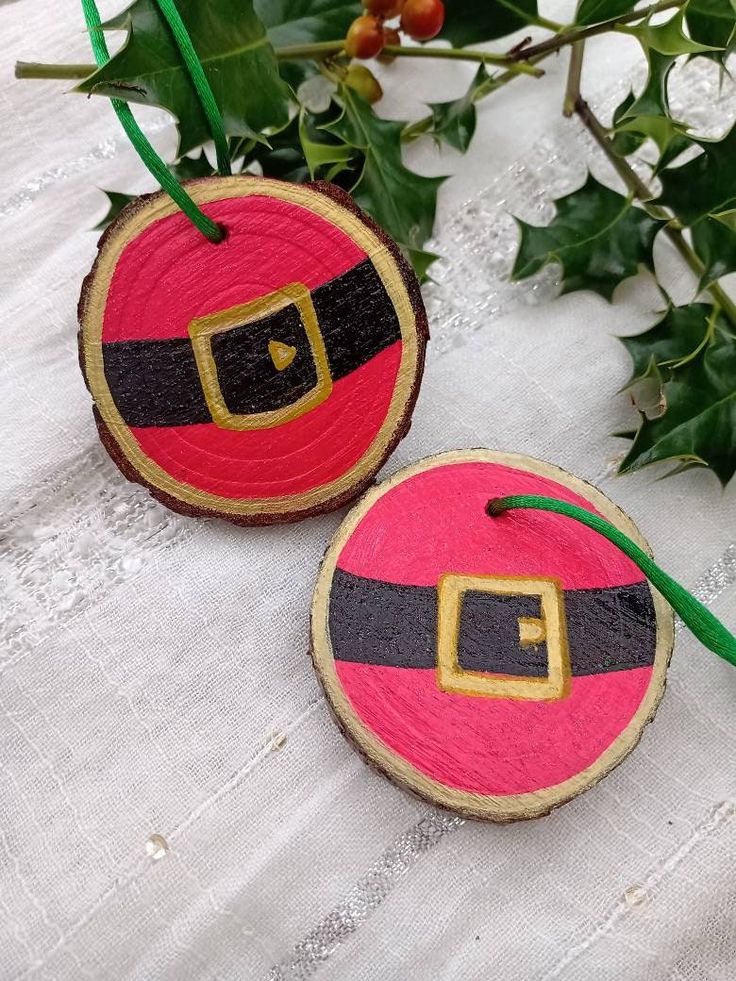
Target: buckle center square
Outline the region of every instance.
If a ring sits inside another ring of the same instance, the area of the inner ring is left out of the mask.
[[[486,697],[538,700],[558,700],[569,694],[570,668],[563,596],[559,581],[549,578],[480,576],[446,573],[438,581],[437,686],[445,692]],[[477,658],[468,664],[467,647],[478,647],[478,624],[482,624],[481,641],[485,643],[487,655],[480,664]],[[541,651],[546,651],[546,663],[541,660]],[[492,634],[485,625],[490,622],[494,627]],[[489,617],[489,599],[494,616]],[[473,644],[467,643],[474,630]],[[489,662],[495,669],[488,671]]]
[[[222,428],[238,430],[272,428],[297,418],[323,402],[332,391],[332,379],[324,342],[310,293],[304,284],[292,283],[254,301],[191,321],[189,328],[196,364],[206,401],[214,423]],[[295,351],[293,357],[279,366],[273,356],[275,342],[277,351]]]
[[[483,591],[468,590],[462,596],[457,647],[459,667],[464,670],[499,675],[545,677],[548,671],[548,657],[540,597],[525,595],[505,595]],[[534,631],[532,624],[537,624],[543,629]]]

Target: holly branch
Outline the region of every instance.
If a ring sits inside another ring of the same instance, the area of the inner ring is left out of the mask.
[[[398,57],[461,60],[508,68],[513,71],[516,65],[523,74],[525,65],[532,64],[542,55],[552,54],[567,46],[635,22],[645,20],[660,12],[684,6],[687,0],[662,0],[647,7],[609,18],[597,24],[580,28],[557,25],[542,18],[531,18],[525,22],[543,26],[553,26],[556,30],[554,36],[540,43],[517,46],[506,54],[494,54],[488,51],[465,48],[411,47],[394,44],[383,44],[381,52],[392,59]],[[15,67],[15,76],[20,79],[53,79],[62,80],[85,79],[96,71],[95,64],[53,64],[18,61]],[[274,47],[275,58],[280,61],[325,60],[345,53],[345,38],[307,44]]]
[[[401,147],[408,141],[428,138],[461,154],[473,143],[478,104],[520,77],[544,78],[544,60],[569,49],[569,69],[562,101],[563,112],[585,126],[624,184],[623,194],[589,177],[583,187],[556,201],[557,215],[550,225],[540,228],[519,221],[520,243],[512,275],[523,279],[552,261],[561,267],[562,291],[589,289],[614,302],[617,285],[631,275],[657,276],[653,245],[660,234],[668,239],[697,281],[692,303],[674,307],[660,284],[665,310],[652,328],[639,337],[623,339],[635,366],[629,389],[639,410],[639,426],[624,435],[632,441],[621,468],[628,471],[661,460],[676,460],[676,469],[708,465],[725,484],[736,470],[736,306],[723,279],[736,270],[736,126],[717,141],[695,134],[670,108],[668,83],[672,73],[691,58],[706,58],[724,68],[736,44],[736,0],[665,0],[634,10],[634,0],[580,0],[572,23],[561,25],[539,15],[536,0],[373,0],[279,0],[176,0],[222,113],[236,169],[294,181],[326,179],[341,185],[398,241],[422,278],[435,258],[424,246],[433,233],[437,194],[444,179],[419,176],[404,164]],[[79,93],[162,107],[172,113],[179,136],[178,154],[169,167],[179,180],[215,173],[205,148],[210,140],[207,122],[169,30],[154,0],[135,0],[101,29],[124,32],[124,43],[105,66],[18,62],[18,78],[73,80]],[[465,61],[477,66],[466,92],[454,100],[429,104],[426,116],[410,122],[384,120],[379,114],[382,86],[391,84],[390,62],[400,59]],[[649,71],[641,91],[629,93],[606,126],[593,111],[579,89],[587,41],[610,32],[636,38]],[[104,225],[124,206],[130,196],[114,191]],[[650,166],[652,181],[642,179],[630,162],[633,155]],[[387,64],[379,80],[371,69],[375,57]],[[653,405],[644,405],[642,392],[655,387]],[[485,50],[490,41],[502,50]]]

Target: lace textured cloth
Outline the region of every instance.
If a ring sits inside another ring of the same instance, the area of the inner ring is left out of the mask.
[[[178,517],[122,478],[99,445],[76,358],[76,299],[96,250],[92,226],[103,206],[96,186],[147,190],[151,185],[104,100],[64,96],[62,83],[8,82],[15,58],[84,61],[89,57],[75,0],[42,5],[20,0],[0,4],[4,85],[0,98],[4,137],[0,202],[3,413],[0,699],[0,979],[341,979],[563,979],[567,981],[726,981],[736,976],[734,947],[736,824],[736,672],[680,631],[663,705],[633,756],[593,790],[540,822],[501,827],[464,822],[404,794],[365,765],[333,724],[306,654],[310,597],[318,562],[341,513],[283,528],[249,530]],[[516,239],[509,211],[543,222],[552,197],[580,184],[587,166],[610,179],[577,123],[558,118],[565,59],[560,58],[543,89],[530,79],[515,83],[482,109],[477,143],[464,160],[420,144],[410,150],[418,168],[458,172],[443,189],[435,250],[444,256],[425,295],[434,339],[412,429],[386,467],[386,473],[431,452],[476,445],[547,458],[601,486],[636,519],[661,564],[736,628],[735,487],[722,493],[712,475],[697,470],[661,483],[655,471],[617,479],[614,464],[623,444],[607,434],[630,427],[632,410],[619,391],[630,369],[616,335],[651,325],[660,298],[645,277],[621,287],[614,306],[587,292],[555,299],[555,269],[520,285],[505,282]],[[677,83],[684,110],[707,109],[701,130],[734,113],[733,86],[720,86],[713,66],[693,61]],[[596,41],[598,75],[585,80],[604,115],[625,94],[633,52]],[[426,98],[460,93],[469,66],[441,66]],[[688,299],[692,285],[665,248],[657,258],[679,299]],[[149,133],[170,151],[172,133],[159,113],[139,113]],[[410,84],[419,67],[403,63],[390,69]],[[387,99],[383,112],[403,109]]]

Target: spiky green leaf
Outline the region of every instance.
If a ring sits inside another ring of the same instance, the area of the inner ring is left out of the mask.
[[[631,200],[604,186],[589,176],[584,187],[555,201],[557,214],[549,226],[535,226],[517,220],[521,233],[521,239],[512,275],[518,280],[528,277],[550,262],[557,262],[562,266],[564,292],[580,289],[590,289],[610,300],[617,285],[624,279],[637,273],[640,265],[653,269],[652,246],[661,223],[633,204]]]
[[[404,253],[409,260],[420,283],[424,283],[430,279],[429,270],[430,266],[440,257],[437,254],[427,250],[407,249]]]
[[[309,170],[300,140],[299,127],[299,117],[295,116],[287,126],[269,138],[269,145],[253,141],[243,159],[242,170],[260,172],[265,176],[297,183],[304,183],[310,179]]]
[[[657,176],[664,169],[668,167],[678,159],[684,152],[692,147],[693,139],[688,135],[676,135],[669,143],[660,155],[652,170],[653,176]]]
[[[659,202],[671,208],[679,220],[686,225],[692,224],[708,214],[733,210],[736,206],[736,181],[734,177],[734,161],[736,157],[736,126],[721,140],[694,140],[704,151],[691,161],[676,167],[669,167],[661,171],[660,176],[663,190]]]
[[[639,116],[628,118],[619,125],[618,130],[619,134],[638,134],[644,137],[652,139],[660,151],[660,156],[666,153],[675,140],[679,155],[691,142],[687,136],[687,127],[668,116],[661,116]]]
[[[634,9],[636,0],[582,0],[578,5],[575,21],[576,25],[586,26],[600,23],[609,19],[620,16]]]
[[[318,128],[314,115],[303,109],[299,117],[299,140],[312,180],[321,177],[331,180],[348,167],[349,163],[358,153],[357,148]]]
[[[627,156],[635,152],[644,142],[645,137],[631,132],[619,132],[618,128],[630,108],[634,103],[636,98],[633,92],[629,93],[616,108],[613,113],[612,126],[613,133],[612,138],[612,144],[615,151],[621,156]]]
[[[706,216],[694,224],[691,229],[693,245],[705,268],[700,284],[702,290],[717,279],[736,271],[736,209],[721,214]]]
[[[448,40],[456,47],[462,47],[481,42],[505,37],[517,30],[535,22],[538,15],[537,0],[449,0],[445,5],[445,21],[439,37]]]
[[[269,37],[274,47],[285,47],[339,39],[345,36],[352,21],[364,11],[360,0],[255,0],[255,9],[267,29]]]
[[[360,150],[364,158],[360,174],[351,192],[357,204],[372,216],[406,251],[422,252],[424,244],[431,235],[434,223],[437,193],[444,177],[424,177],[408,169],[403,163],[401,151],[401,134],[405,124],[379,118],[371,106],[349,88],[341,86],[339,96],[343,106],[343,112],[339,119],[324,128],[344,142]]]
[[[734,48],[736,41],[736,0],[689,0],[686,11],[686,22],[690,36],[696,41],[708,45],[722,50],[710,53],[716,60],[723,61]]]
[[[656,368],[660,374],[695,353],[703,341],[712,307],[708,304],[695,303],[679,307],[669,306],[658,321],[650,329],[639,335],[620,337],[633,361],[633,373],[629,385],[643,378],[650,377],[652,367]]]
[[[264,130],[284,126],[288,119],[289,88],[280,77],[274,51],[263,24],[253,8],[253,0],[179,0],[178,7],[206,73],[230,136],[254,136]],[[102,67],[78,86],[79,91],[165,108],[176,118],[180,136],[179,154],[183,154],[207,141],[210,135],[205,114],[167,23],[154,0],[135,0],[123,13],[105,26],[109,29],[126,28],[128,35],[123,47]]]
[[[685,10],[678,10],[670,19],[663,23],[653,24],[649,19],[633,27],[628,28],[627,32],[637,37],[645,51],[654,51],[664,55],[676,56],[688,54],[695,54],[715,51],[719,46],[699,42],[688,36],[684,30]]]
[[[648,65],[648,73],[646,82],[642,91],[632,102],[621,117],[621,121],[638,116],[646,116],[667,115],[669,111],[669,105],[667,85],[669,75],[676,61],[676,56],[662,54],[653,49],[647,49],[645,53]]]
[[[629,452],[621,465],[621,472],[629,472],[650,464],[670,460],[680,461],[679,470],[693,466],[706,466],[713,469],[724,486],[736,471],[736,336],[723,316],[714,317],[702,304],[695,304],[692,319],[685,313],[681,320],[682,338],[665,350],[668,354],[690,348],[674,365],[664,364],[662,371],[661,402],[664,411],[654,419],[642,414],[639,428]]]
[[[209,176],[217,172],[202,149],[198,156],[192,157],[186,156],[182,157],[175,163],[169,166],[171,173],[180,181]]]
[[[275,48],[281,48],[305,45],[317,42],[338,40],[344,38],[352,21],[364,11],[360,0],[254,0],[255,9],[267,29],[269,39]],[[281,60],[278,67],[282,76],[295,90],[305,78],[316,70],[312,61]]]
[[[452,101],[428,104],[432,114],[432,123],[428,131],[439,142],[443,142],[462,152],[466,151],[474,135],[476,123],[476,114],[475,101],[491,80],[483,64],[481,64],[468,89],[462,97]]]

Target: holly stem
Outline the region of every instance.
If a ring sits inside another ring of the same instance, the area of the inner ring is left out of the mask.
[[[15,78],[20,79],[53,79],[57,80],[74,79],[84,79],[97,70],[97,66],[93,64],[48,64],[28,62],[15,62]]]
[[[341,39],[332,41],[316,42],[308,44],[286,46],[274,49],[278,60],[302,60],[329,57],[339,54],[344,48],[345,40]]]
[[[506,84],[514,78],[518,77],[517,66],[512,64],[507,70],[495,76],[483,85],[479,90],[481,98],[487,94]],[[525,64],[529,66],[533,66],[550,56],[554,52],[545,52],[533,56],[525,60]],[[538,70],[532,74],[536,77],[542,77],[544,74],[543,70]]]
[[[499,66],[508,66],[514,63],[514,59],[506,54],[495,54],[485,51],[466,48],[434,48],[418,46],[410,47],[399,45],[386,45],[383,50],[388,55],[400,57],[470,61]]]
[[[516,62],[521,62],[516,66],[518,71],[525,72],[527,59],[517,59],[509,55],[495,54],[485,51],[471,49],[415,47],[408,47],[400,45],[386,45],[382,51],[388,55],[400,57],[457,60],[486,63],[492,65],[510,66]],[[17,62],[15,68],[15,78],[30,79],[84,79],[96,71],[96,66],[80,64],[72,65]],[[344,48],[344,40],[338,40],[283,47],[275,49],[277,59],[283,61],[318,59],[326,58],[340,54]]]
[[[585,41],[581,40],[572,45],[571,50],[567,81],[563,105],[563,116],[568,118],[572,116],[575,110],[575,103],[580,91],[581,76],[584,54]]]
[[[622,25],[647,18],[654,14],[665,10],[683,6],[686,0],[663,0],[650,6],[618,16],[588,27],[576,28],[564,27],[543,18],[536,18],[531,22],[557,32],[552,37],[535,45],[519,47],[505,54],[497,54],[469,48],[444,48],[420,46],[387,45],[384,50],[389,55],[400,57],[460,60],[502,66],[533,64],[539,55],[545,55],[593,36],[613,30]],[[28,62],[16,62],[15,77],[21,79],[85,79],[96,70],[96,65],[70,64],[47,64]],[[280,60],[294,60],[321,59],[339,54],[344,48],[344,39],[275,48],[275,55]]]
[[[527,22],[532,25],[544,28],[554,33],[562,32],[565,28],[565,25],[555,21],[551,20],[540,15],[533,17],[528,17]],[[519,11],[521,16],[525,16],[525,12]]]
[[[650,202],[653,195],[651,191],[636,173],[626,159],[616,152],[606,129],[599,121],[583,98],[578,93],[574,105],[574,110],[631,192],[642,202]],[[673,224],[673,215],[666,209],[658,205],[649,203],[646,207],[649,214],[653,217],[667,222],[664,227],[665,232],[675,248],[700,281],[705,270],[704,264],[686,240],[680,227]],[[709,285],[707,290],[712,298],[736,328],[736,304],[717,282]]]
[[[473,98],[473,102],[479,102],[485,97],[519,76],[519,72],[515,69],[519,66],[512,65],[510,68],[490,78],[478,87]],[[405,126],[401,136],[402,141],[409,142],[431,129],[433,118],[431,114]],[[526,63],[529,67],[551,56],[551,51],[537,56]],[[537,77],[541,77],[544,73],[540,68],[532,72]]]
[[[508,55],[509,61],[527,60],[539,54],[556,51],[561,48],[600,34],[615,30],[620,26],[639,20],[647,19],[653,15],[666,10],[684,6],[687,0],[662,0],[654,5],[611,18],[593,25],[579,28],[565,28],[553,37],[534,45],[522,48]]]
[[[430,129],[433,121],[432,115],[428,115],[405,126],[401,133],[401,141],[408,142],[418,137]]]

